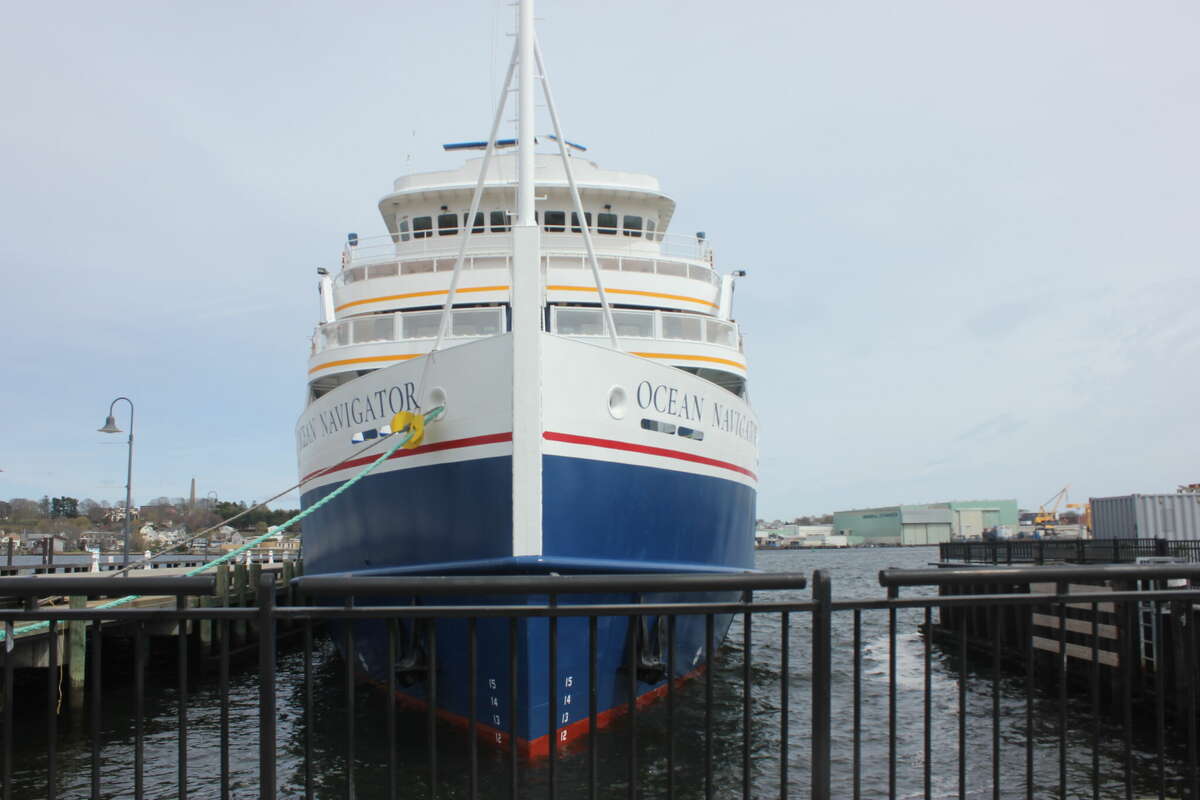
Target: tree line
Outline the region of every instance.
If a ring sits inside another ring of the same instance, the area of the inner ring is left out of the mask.
[[[70,533],[88,529],[115,530],[123,527],[124,504],[62,496],[53,498],[47,495],[38,500],[17,497],[0,503],[0,523],[12,528],[22,528],[46,532]],[[194,532],[219,523],[246,510],[252,503],[205,498],[193,504],[182,498],[160,497],[134,509],[136,526],[150,523],[158,527],[184,527]],[[268,526],[279,525],[298,513],[297,509],[256,508],[233,522],[232,527],[241,530],[265,530]]]

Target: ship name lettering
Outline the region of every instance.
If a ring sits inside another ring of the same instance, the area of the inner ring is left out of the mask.
[[[321,437],[340,432],[352,425],[358,426],[370,423],[380,423],[399,411],[421,409],[415,398],[416,383],[410,381],[400,385],[395,385],[346,400],[299,423],[296,430],[298,449],[304,449]]]
[[[664,384],[653,385],[648,381],[643,381],[638,384],[636,395],[639,407],[643,409],[653,408],[656,412],[692,421],[702,421],[703,411],[705,400],[703,396],[682,391],[675,387]]]

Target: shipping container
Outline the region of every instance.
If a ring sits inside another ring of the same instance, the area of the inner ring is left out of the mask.
[[[1090,499],[1094,539],[1159,538],[1169,540],[1200,540],[1200,493],[1134,495]]]

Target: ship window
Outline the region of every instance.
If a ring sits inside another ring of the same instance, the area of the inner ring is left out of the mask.
[[[638,311],[613,311],[612,313],[613,320],[616,327],[618,336],[622,337],[643,338],[654,338],[654,312]]]
[[[490,213],[490,227],[492,232],[508,232],[511,226],[511,216],[506,211],[500,210],[495,210]]]
[[[705,323],[705,338],[708,342],[732,348],[737,348],[736,334],[736,330],[732,324],[714,319],[707,319]]]
[[[484,214],[481,212],[477,212],[475,216],[475,223],[471,229],[471,233],[481,233],[485,232],[484,219]],[[469,220],[469,212],[465,212],[463,215],[463,227],[466,228]]]
[[[698,316],[679,314],[662,314],[662,334],[664,339],[678,339],[696,341],[702,341],[702,319]]]
[[[676,431],[675,424],[644,418],[641,421],[641,427],[646,430],[674,435]]]
[[[561,335],[572,336],[602,336],[605,332],[603,313],[601,309],[593,308],[567,308],[559,307],[555,313],[555,331]]]
[[[453,311],[451,319],[451,335],[456,337],[477,336],[491,336],[500,333],[500,328],[502,317],[499,308],[481,308],[477,309],[457,309]]]
[[[400,220],[398,226],[401,241],[409,241],[410,237],[409,232],[410,228],[408,218]]]
[[[623,220],[624,234],[626,236],[638,237],[642,236],[643,217],[635,215],[625,215]]]
[[[438,215],[438,229],[439,235],[455,235],[458,231],[458,219],[456,213],[444,213]]]
[[[565,211],[545,211],[545,230],[548,232],[563,232],[565,229]]]
[[[618,215],[614,213],[602,212],[597,214],[597,227],[598,233],[611,235],[616,234],[618,225]]]
[[[646,235],[652,241],[656,239],[655,233],[656,231],[656,224],[654,220],[647,218],[645,225]]]
[[[677,434],[681,437],[693,439],[701,442],[704,438],[704,432],[702,431],[680,426],[677,431]]]
[[[442,311],[427,311],[425,312],[404,312],[401,317],[402,323],[403,339],[436,338],[440,327]]]
[[[578,233],[582,231],[579,224],[579,218],[577,212],[572,212],[571,217],[571,228],[572,232]],[[588,228],[592,228],[592,212],[585,212],[585,221]]]
[[[428,216],[422,217],[415,217],[412,222],[414,238],[419,239],[428,237],[432,235],[432,217]]]

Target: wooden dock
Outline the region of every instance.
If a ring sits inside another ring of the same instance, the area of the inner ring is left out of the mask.
[[[29,623],[17,623],[7,628],[3,646],[9,663],[16,669],[47,669],[53,663],[66,672],[65,691],[68,707],[75,709],[82,707],[89,649],[87,645],[88,635],[95,635],[96,623],[75,620],[58,624],[53,634],[44,626],[29,630]],[[256,605],[256,588],[262,574],[274,575],[277,604],[292,604],[294,597],[291,581],[303,573],[301,560],[288,560],[272,564],[251,563],[221,564],[204,574],[215,578],[215,592],[210,596],[177,597],[172,595],[152,595],[139,596],[120,607],[144,610],[190,608],[247,608]],[[25,578],[0,577],[0,617],[4,609],[47,610],[55,607],[75,609],[97,609],[115,598],[73,594],[62,585],[73,580],[102,577],[90,571],[50,575],[36,575]],[[172,621],[143,624],[142,633],[148,637],[193,636],[202,655],[207,655],[218,640],[220,627],[210,620]],[[138,581],[184,576],[196,566],[195,565],[131,570],[122,577],[135,593]],[[53,592],[41,597],[21,599],[5,592],[5,583],[13,580],[42,580],[55,586]],[[134,638],[136,624],[127,621],[104,620],[99,623],[103,637]],[[229,624],[231,645],[243,645],[253,633],[251,623],[239,620]]]

